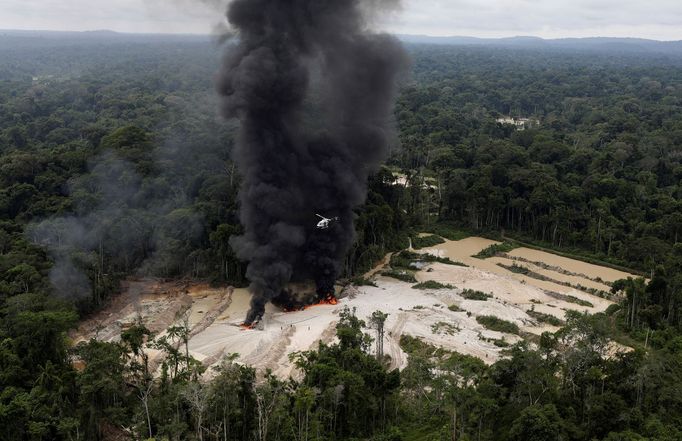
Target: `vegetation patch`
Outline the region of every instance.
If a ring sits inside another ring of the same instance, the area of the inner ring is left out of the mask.
[[[436,367],[443,369],[451,369],[456,368],[460,372],[462,376],[468,376],[472,374],[482,374],[487,368],[484,362],[478,358],[437,347],[424,342],[419,338],[406,335],[402,335],[399,342],[401,349],[413,359],[426,359],[434,363]]]
[[[460,328],[450,323],[439,321],[431,326],[431,331],[435,334],[442,334],[453,335],[461,330]]]
[[[454,241],[458,241],[466,238],[472,236],[468,233],[451,226],[443,224],[437,224],[423,229],[425,232],[437,235],[449,240]]]
[[[453,304],[451,305],[449,305],[448,308],[450,311],[457,312],[461,312],[465,311],[458,306],[459,305]]]
[[[488,294],[478,290],[464,289],[460,295],[468,300],[483,301],[487,301],[488,299],[494,297],[490,294]]]
[[[497,265],[513,273],[518,274],[527,275],[531,272],[530,269],[524,266],[513,263],[512,265],[508,265],[501,263],[497,263]]]
[[[507,253],[519,247],[519,246],[510,242],[506,241],[499,244],[493,244],[480,251],[480,252],[472,257],[476,257],[474,258],[484,259],[497,256],[502,254]]]
[[[483,326],[488,329],[494,331],[506,333],[519,335],[520,331],[519,327],[515,323],[490,315],[485,315],[476,317],[476,321]]]
[[[378,285],[373,281],[369,279],[365,278],[361,276],[359,276],[351,279],[351,283],[356,286],[368,286],[377,287]]]
[[[604,314],[610,317],[612,316],[622,309],[622,306],[618,304],[610,304],[604,312]]]
[[[497,265],[514,273],[525,275],[538,280],[545,281],[572,288],[603,298],[610,299],[612,298],[612,294],[608,292],[594,288],[590,288],[580,284],[576,284],[560,280],[555,279],[533,271],[526,267],[515,263],[508,265],[501,263],[497,263]]]
[[[504,339],[492,339],[492,343],[496,346],[501,348],[505,348],[510,346],[509,342],[508,342]]]
[[[437,262],[449,265],[454,265],[467,267],[469,265],[459,262],[453,261],[446,257],[441,257],[426,253],[422,254],[404,250],[391,256],[390,265],[393,268],[399,268],[414,269],[420,266],[421,264]]]
[[[411,264],[419,260],[420,254],[405,250],[398,253],[393,254],[390,259],[389,263],[392,268],[411,268]]]
[[[409,355],[417,355],[431,357],[435,356],[439,357],[449,352],[442,348],[438,348],[423,342],[420,338],[409,336],[411,335],[402,335],[399,342],[401,349]]]
[[[404,282],[413,283],[418,283],[413,273],[408,271],[394,270],[385,271],[381,272],[382,276],[390,277]]]
[[[534,265],[547,270],[570,276],[579,277],[609,286],[612,286],[612,282],[606,281],[599,277],[592,277],[582,273],[573,272],[557,266],[550,265],[546,263],[532,260],[523,257],[517,256],[513,256],[505,255],[504,257],[508,258],[515,261],[533,264]],[[552,254],[560,255],[554,252]]]
[[[443,284],[436,281],[430,280],[428,281],[422,282],[412,286],[413,289],[427,290],[450,289],[455,288],[449,284]]]
[[[598,297],[610,300],[613,298],[613,294],[609,292],[606,291],[593,288],[589,288],[579,284],[576,284],[571,286],[577,289],[588,293]]]
[[[591,307],[589,308],[595,307],[593,306],[595,305],[588,301],[579,298],[572,295],[567,295],[566,301],[586,307]]]
[[[416,235],[412,237],[412,246],[414,249],[418,249],[432,247],[444,243],[445,241],[443,238],[437,235],[431,235],[420,237]]]
[[[549,324],[553,326],[563,326],[565,323],[558,318],[552,315],[536,311],[531,309],[526,311],[527,314],[535,319],[539,322]]]
[[[586,307],[594,307],[594,305],[590,302],[576,297],[572,295],[563,294],[552,291],[545,291],[545,295],[546,294],[551,297],[570,303],[578,304],[578,305]]]

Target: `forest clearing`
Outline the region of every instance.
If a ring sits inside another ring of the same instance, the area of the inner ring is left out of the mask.
[[[552,279],[609,290],[608,283],[631,275],[607,268],[525,248],[514,249],[507,257],[476,258],[472,256],[497,242],[475,236],[458,241],[447,241],[424,252],[464,263],[469,267],[433,262],[414,272],[417,282],[437,281],[445,287],[437,289],[414,289],[415,283],[401,281],[382,274],[391,264],[388,258],[369,274],[375,286],[349,286],[339,289],[339,304],[315,306],[301,311],[285,312],[269,303],[259,330],[239,327],[248,311],[251,297],[247,289],[215,289],[203,284],[162,283],[152,280],[128,281],[124,294],[103,311],[81,325],[74,337],[74,343],[92,338],[115,342],[127,326],[141,323],[161,337],[170,326],[188,326],[190,337],[188,347],[190,355],[208,367],[219,364],[225,356],[238,353],[240,362],[263,371],[269,369],[282,378],[298,375],[289,357],[292,353],[316,349],[319,342],[330,343],[336,338],[335,329],[340,311],[347,307],[355,310],[358,317],[367,319],[375,310],[388,313],[384,343],[392,368],[404,368],[407,364],[407,356],[400,347],[400,336],[409,335],[437,347],[477,357],[489,365],[498,360],[503,349],[521,340],[523,335],[539,336],[544,331],[555,332],[560,328],[530,315],[528,311],[549,315],[563,322],[566,311],[602,312],[614,302],[575,288],[515,273],[498,265],[502,262],[512,263],[514,257],[556,264],[556,270],[545,269],[524,261],[523,265],[533,268]],[[521,335],[488,329],[476,320],[482,316],[492,316],[517,325]],[[463,290],[489,295],[484,300],[467,298]],[[153,365],[158,366],[160,353],[152,350],[150,356]],[[579,299],[592,305],[576,303],[570,299]],[[209,378],[214,371],[207,369],[206,374]],[[593,282],[601,278],[603,283]]]

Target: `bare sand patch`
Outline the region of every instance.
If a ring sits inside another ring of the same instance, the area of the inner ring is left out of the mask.
[[[378,286],[349,287],[338,305],[321,305],[303,311],[285,312],[272,305],[267,305],[260,329],[246,330],[239,326],[245,318],[250,306],[251,294],[245,289],[214,289],[205,285],[165,284],[153,280],[131,281],[123,295],[116,299],[109,308],[82,324],[74,337],[81,340],[95,337],[108,341],[115,341],[127,324],[138,320],[162,334],[172,324],[181,324],[184,317],[192,330],[189,345],[190,353],[208,367],[219,363],[227,354],[239,354],[238,360],[262,370],[269,369],[282,378],[299,375],[288,357],[293,353],[317,348],[320,342],[327,343],[334,341],[336,324],[344,307],[353,308],[359,317],[366,320],[376,310],[388,313],[384,346],[393,367],[404,368],[408,361],[399,344],[401,335],[411,335],[438,347],[477,357],[487,363],[493,363],[501,357],[500,341],[512,344],[522,337],[488,330],[476,321],[476,316],[491,315],[517,324],[522,331],[538,335],[557,328],[540,323],[525,312],[531,309],[563,319],[567,310],[596,312],[605,310],[611,302],[573,288],[516,274],[501,267],[496,263],[512,264],[512,260],[498,257],[482,260],[471,257],[496,241],[479,238],[468,238],[460,241],[447,241],[442,245],[419,251],[431,253],[465,263],[470,267],[432,263],[416,273],[418,281],[433,280],[454,287],[450,289],[424,290],[413,289],[411,284],[379,275],[379,270],[389,263],[390,254],[366,277],[372,277]],[[564,260],[550,261],[549,257],[530,254],[519,254],[530,260],[539,258],[544,262],[562,263],[573,272],[609,280],[621,275],[607,269],[583,267],[580,263],[570,267]],[[556,280],[579,284],[588,288],[605,289],[608,285],[523,263],[533,270]],[[493,295],[485,301],[468,300],[461,296],[462,289],[478,290]],[[565,300],[569,295],[592,302],[593,307],[585,307]]]
[[[194,327],[204,319],[208,313],[216,308],[221,300],[221,296],[224,295],[224,290],[215,290],[207,288],[204,290],[195,291],[188,293],[192,299],[192,307],[188,319],[190,328]]]
[[[346,306],[353,309],[359,317],[366,320],[375,311],[380,310],[389,314],[385,327],[386,331],[384,345],[394,367],[405,368],[408,359],[400,347],[400,336],[407,334],[422,338],[425,342],[451,350],[479,357],[489,364],[499,359],[501,349],[494,344],[494,340],[504,340],[511,343],[519,340],[518,336],[506,335],[483,328],[475,319],[477,312],[496,314],[515,321],[522,325],[529,320],[522,310],[506,311],[504,305],[491,302],[486,305],[470,303],[458,295],[456,290],[425,291],[413,289],[410,284],[379,276],[376,280],[378,287],[355,287],[352,295],[341,299],[338,305],[321,305],[306,310],[286,313],[269,304],[262,322],[262,329],[246,330],[240,327],[249,308],[250,294],[245,290],[235,289],[227,298],[224,290],[208,289],[194,290],[188,295],[184,289],[174,294],[144,293],[147,314],[140,318],[143,324],[160,321],[156,314],[165,315],[168,304],[178,304],[179,299],[184,299],[186,308],[184,317],[189,317],[193,330],[189,343],[189,353],[208,367],[219,363],[223,356],[236,353],[239,361],[262,370],[268,368],[281,378],[297,374],[289,358],[292,353],[316,348],[320,342],[328,343],[335,340],[335,327],[338,322],[340,311]],[[108,311],[112,324],[132,317],[135,307],[126,306]],[[457,302],[474,313],[450,311],[447,306]],[[103,337],[94,330],[82,328],[82,338]],[[105,340],[114,341],[113,333],[122,329],[118,326],[113,328]],[[156,352],[149,351],[157,366],[159,361]],[[177,319],[165,325],[182,324],[182,318]]]
[[[339,305],[329,305],[317,306],[306,310],[286,313],[270,305],[263,317],[263,330],[244,330],[235,325],[242,321],[248,309],[248,293],[238,290],[224,320],[216,322],[190,341],[190,348],[197,358],[214,362],[216,354],[238,353],[240,361],[258,367],[268,367],[280,376],[295,375],[294,369],[289,359],[289,354],[316,348],[319,342],[332,342],[335,338],[335,326],[339,319],[338,314],[346,306],[353,309],[360,318],[367,319],[373,311],[380,310],[389,314],[385,327],[387,331],[384,345],[394,367],[402,368],[406,366],[407,358],[398,344],[403,334],[409,334],[437,346],[478,357],[490,364],[499,358],[501,348],[494,344],[494,340],[504,340],[510,343],[518,341],[520,337],[487,330],[475,321],[478,314],[493,315],[516,322],[524,329],[533,327],[533,322],[521,308],[505,305],[500,301],[476,302],[466,300],[459,295],[457,290],[422,291],[413,289],[410,284],[379,276],[376,280],[377,287],[356,287],[352,296],[341,299]],[[451,311],[447,307],[458,302],[466,311]],[[446,324],[445,331],[440,330]]]
[[[575,273],[582,274],[594,279],[599,278],[608,282],[612,282],[629,277],[638,277],[629,273],[606,267],[588,263],[573,259],[568,258],[542,251],[526,248],[518,248],[508,253],[510,256],[519,257],[536,262],[542,262],[549,265],[558,267]]]
[[[453,241],[445,239],[445,242],[434,247],[422,249],[423,252],[429,252],[435,250],[439,251],[443,257],[448,257],[453,260],[469,264],[469,262],[474,262],[472,255],[477,254],[484,249],[494,244],[499,244],[500,242],[495,241],[479,237],[470,237],[457,241]]]
[[[122,283],[122,293],[111,300],[109,306],[83,321],[76,330],[70,333],[70,337],[74,344],[94,338],[103,341],[118,341],[122,331],[137,323],[142,322],[154,333],[161,333],[183,314],[190,309],[193,299],[188,294],[188,284],[180,281],[176,282],[162,282],[155,279],[130,279]]]
[[[574,286],[582,286],[586,288],[590,288],[602,291],[609,292],[611,288],[610,286],[603,283],[597,282],[591,279],[574,275],[570,275],[544,268],[529,262],[520,262],[504,257],[491,257],[493,258],[485,259],[497,264],[502,264],[507,266],[511,266],[515,264],[527,268],[532,271],[548,278],[573,285]]]
[[[490,245],[500,243],[486,239],[473,237],[458,241],[448,241],[425,250],[430,253],[462,262],[476,269],[499,277],[471,275],[467,282],[473,282],[468,286],[463,287],[489,292],[493,291],[502,293],[507,292],[508,301],[514,304],[525,304],[529,294],[536,300],[546,299],[541,303],[547,303],[547,296],[539,294],[531,288],[536,288],[544,292],[553,292],[566,296],[571,296],[591,303],[594,307],[587,307],[568,302],[552,303],[556,308],[560,308],[587,311],[592,313],[604,311],[612,302],[574,287],[535,278],[512,272],[498,265],[500,263],[511,265],[514,261],[501,257],[495,257],[484,259],[480,259],[472,257]],[[598,289],[606,291],[610,289],[607,285],[577,276],[569,276],[556,271],[551,271],[535,267],[550,278],[559,281],[571,281],[572,285]],[[456,277],[455,273],[451,274],[441,274],[439,281],[447,280],[451,277]],[[564,316],[561,312],[554,310],[545,311],[544,307],[542,311],[557,316]],[[510,279],[521,283],[523,287],[519,289],[518,285],[511,283]],[[570,271],[575,272],[574,269],[583,267],[571,267]],[[563,258],[571,262],[581,262]],[[591,275],[597,274],[593,268]],[[429,279],[421,273],[420,277]],[[441,268],[441,272],[449,270]],[[511,285],[516,288],[510,290]],[[530,265],[524,262],[524,266]],[[594,265],[597,268],[604,268]]]
[[[248,290],[244,288],[233,289],[232,302],[226,311],[219,317],[217,321],[226,322],[230,322],[234,324],[239,324],[243,322],[250,307],[251,295]]]
[[[468,268],[437,263],[430,266],[431,271],[418,272],[416,276],[419,281],[433,280],[445,284],[449,284],[459,289],[468,289],[481,291],[494,297],[486,301],[478,301],[464,300],[457,305],[477,315],[492,315],[517,323],[524,331],[539,335],[545,331],[558,329],[537,323],[524,312],[531,309],[565,320],[565,310],[589,311],[595,309],[584,307],[549,296],[544,289],[523,282],[511,276],[497,274],[470,267]],[[444,296],[452,295],[443,289],[439,295]],[[455,298],[448,299],[454,302]]]

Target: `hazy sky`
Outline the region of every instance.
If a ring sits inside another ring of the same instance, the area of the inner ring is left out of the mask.
[[[562,37],[605,36],[638,37],[666,40],[682,40],[682,0],[404,0],[402,9],[385,16],[380,24],[382,28],[396,33],[439,35],[460,35],[488,37],[531,35],[549,38]],[[0,29],[31,29],[76,30],[110,29],[125,32],[162,32],[207,33],[221,21],[222,15],[215,6],[223,0],[0,0]]]

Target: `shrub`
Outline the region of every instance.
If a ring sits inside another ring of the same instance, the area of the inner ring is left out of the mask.
[[[532,310],[525,311],[530,316],[543,323],[547,323],[554,326],[563,326],[564,322],[558,318],[552,315]]]
[[[390,259],[390,266],[393,268],[410,268],[410,264],[414,262],[419,260],[420,255],[416,253],[405,250],[398,253],[393,254]]]
[[[457,326],[443,321],[439,321],[431,326],[432,333],[437,334],[443,334],[453,335],[461,330]]]
[[[565,300],[568,302],[577,304],[581,306],[588,307],[594,307],[594,306],[591,302],[583,300],[572,295],[567,295]]]
[[[496,256],[496,255],[509,252],[518,247],[518,246],[506,241],[499,244],[493,244],[482,250],[477,254],[472,257],[476,257],[474,258],[484,259]]]
[[[468,265],[461,262],[455,261],[453,261],[449,258],[445,257],[441,257],[428,254],[424,254],[424,260],[428,262],[436,262],[445,264],[450,265],[460,266],[464,267],[468,267]]]
[[[432,290],[443,289],[452,289],[454,286],[447,284],[443,284],[436,281],[430,280],[428,281],[422,282],[412,286],[413,289],[427,290],[432,289]]]
[[[492,296],[481,291],[468,289],[464,289],[460,295],[466,299],[468,300],[485,301],[489,298],[493,297]]]
[[[361,276],[359,276],[351,279],[351,283],[354,285],[359,286],[370,286],[377,287],[377,284],[372,281]]]
[[[583,300],[572,295],[569,295],[546,290],[544,293],[551,297],[570,303],[579,304],[577,305],[588,307],[593,307],[594,305],[590,302]],[[547,306],[552,306],[551,304]]]
[[[487,315],[485,316],[480,316],[476,317],[476,321],[480,324],[486,328],[490,330],[512,334],[519,334],[520,330],[518,326],[514,323],[499,318],[494,316]]]
[[[435,235],[429,235],[421,237],[417,236],[412,237],[412,245],[414,249],[419,249],[423,248],[432,247],[436,245],[444,243],[446,241],[442,237]]]
[[[530,273],[530,269],[524,266],[515,264],[514,262],[512,265],[507,265],[500,263],[496,264],[503,268],[508,270],[513,273],[525,275],[527,275]]]
[[[609,305],[605,311],[605,314],[608,316],[612,316],[617,312],[622,309],[620,305],[618,304],[611,304],[613,305]]]
[[[446,257],[441,257],[426,253],[424,254],[416,253],[405,250],[393,255],[390,260],[391,267],[396,268],[413,268],[414,264],[428,262],[426,263],[436,262],[450,265],[454,265],[467,267],[468,265],[460,262],[456,262]]]
[[[412,283],[416,283],[417,281],[413,274],[411,272],[394,270],[385,271],[380,274],[383,276],[390,277],[405,282]]]

